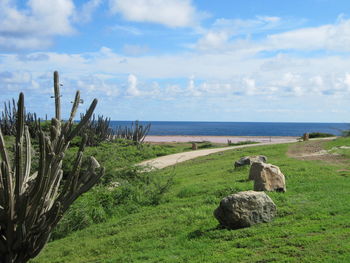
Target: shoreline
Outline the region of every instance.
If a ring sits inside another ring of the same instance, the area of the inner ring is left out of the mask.
[[[174,143],[181,142],[201,142],[208,141],[214,143],[227,143],[229,139],[233,143],[248,141],[261,142],[259,143],[266,142],[289,142],[292,140],[298,141],[299,136],[215,136],[197,135],[199,136],[191,135],[149,135],[145,138],[144,142],[165,143],[176,142]]]

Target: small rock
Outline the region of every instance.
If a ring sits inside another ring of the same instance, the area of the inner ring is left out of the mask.
[[[308,141],[309,139],[309,133],[304,133],[303,136],[303,141]]]
[[[196,143],[192,142],[192,150],[197,150],[197,148],[198,148]]]
[[[121,186],[121,183],[119,182],[112,182],[108,185],[107,189],[110,191],[111,191],[120,186]]]
[[[280,171],[279,167],[274,165],[258,162],[254,162],[250,169],[249,176],[248,180],[254,180],[254,191],[277,191],[284,192],[286,191],[285,178],[284,174]]]
[[[251,165],[254,162],[261,162],[266,163],[267,161],[267,157],[262,155],[257,155],[259,156],[249,156],[243,157],[237,161],[235,161],[234,166],[235,168],[247,165]]]
[[[258,223],[269,222],[273,219],[276,214],[276,206],[270,197],[263,192],[250,191],[238,192],[240,193],[233,194],[222,199],[218,208],[214,212],[215,217],[223,227],[230,229],[236,229],[240,228],[249,227],[253,225]]]

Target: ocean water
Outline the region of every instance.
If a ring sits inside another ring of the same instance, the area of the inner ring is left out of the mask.
[[[340,135],[342,130],[346,130],[350,129],[350,123],[288,123],[266,122],[192,122],[158,121],[148,121],[139,123],[144,124],[151,123],[151,127],[149,135],[199,135],[222,136],[300,136],[305,133],[318,132],[329,133],[337,135]],[[131,125],[132,121],[111,121],[111,127],[122,126],[127,126]]]

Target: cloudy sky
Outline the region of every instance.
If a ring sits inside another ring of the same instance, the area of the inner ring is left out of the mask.
[[[64,106],[64,114],[68,113],[75,90],[79,89],[84,99],[83,111],[95,96],[99,99],[98,112],[115,120],[226,121],[350,122],[350,4],[348,0],[295,0],[291,1],[269,0],[102,0],[0,0],[0,103],[17,96],[21,90],[25,93],[27,110],[51,117],[54,112],[51,96],[53,92],[53,70],[59,70]]]

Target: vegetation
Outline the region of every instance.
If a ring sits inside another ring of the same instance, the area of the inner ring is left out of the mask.
[[[126,126],[122,127],[118,126],[115,132],[115,137],[118,138],[124,139],[131,140],[136,143],[141,144],[142,144],[145,138],[149,132],[151,127],[151,123],[144,125],[140,124],[139,121],[134,121],[136,122],[132,122],[131,127]]]
[[[17,108],[16,103],[14,99],[12,99],[12,101],[5,102],[4,105],[4,109],[1,113],[0,120],[0,128],[4,136],[16,136],[17,132]],[[24,122],[28,129],[31,138],[36,138],[37,134],[38,134],[39,124],[40,123],[35,113],[24,113]]]
[[[87,146],[96,146],[103,142],[109,141],[113,139],[114,133],[113,129],[111,128],[110,127],[110,118],[106,117],[102,115],[98,115],[96,120],[94,114],[91,119],[92,120],[89,120],[83,131],[82,129],[81,135],[85,133],[88,135],[87,144]],[[81,114],[81,122],[84,118],[85,114]]]
[[[83,193],[89,190],[103,174],[103,170],[94,158],[90,157],[88,169],[82,171],[81,167],[86,140],[86,135],[83,139],[75,159],[73,168],[67,177],[63,178],[62,160],[72,138],[79,133],[93,113],[98,100],[93,101],[83,121],[73,128],[73,120],[79,104],[80,95],[77,91],[69,121],[62,123],[60,117],[60,103],[57,103],[59,96],[57,90],[58,84],[55,80],[56,118],[52,119],[49,136],[39,128],[36,133],[39,140],[39,165],[36,171],[32,172],[32,151],[29,130],[25,123],[24,95],[20,93],[16,111],[16,135],[14,149],[13,160],[10,159],[2,133],[0,129],[0,155],[1,159],[0,182],[0,262],[7,263],[23,263],[36,256],[48,241],[52,230],[72,203]]]
[[[113,211],[107,222],[93,225],[83,230],[75,232],[64,238],[49,243],[40,256],[31,262],[35,263],[54,262],[140,262],[350,262],[350,234],[348,230],[350,226],[350,212],[348,208],[350,183],[350,173],[338,172],[349,167],[349,159],[343,162],[329,163],[317,161],[305,161],[289,158],[285,154],[289,145],[271,145],[232,150],[196,159],[177,165],[172,187],[165,193],[158,206],[147,206],[139,207],[130,214],[124,210]],[[248,168],[235,171],[232,165],[240,156],[265,154],[271,163],[279,166],[286,177],[287,185],[287,193],[268,193],[278,207],[278,215],[272,223],[261,224],[248,228],[231,231],[218,228],[218,223],[212,215],[213,211],[224,196],[241,191],[252,189],[252,182],[246,181],[248,174]],[[350,138],[341,138],[324,144],[327,149],[346,145],[350,146]],[[155,172],[155,176],[163,177],[170,173],[173,167]],[[91,192],[84,195],[94,195],[99,193]],[[135,208],[131,204],[130,211]]]
[[[236,143],[232,143],[231,140],[228,140],[228,146],[237,146],[251,144],[257,144],[260,142],[250,141],[251,140],[241,141]]]
[[[97,187],[77,200],[68,211],[53,233],[53,239],[61,238],[74,231],[85,228],[93,224],[104,222],[116,214],[121,215],[136,212],[143,206],[152,206],[156,205],[163,200],[165,193],[169,190],[172,183],[175,172],[171,170],[163,176],[158,173],[144,173],[140,167],[136,167],[133,165],[144,160],[150,159],[161,156],[191,150],[191,143],[175,143],[147,144],[137,145],[134,141],[118,139],[111,142],[104,142],[95,147],[86,147],[85,151],[87,155],[94,155],[105,169],[105,174],[101,179],[98,187]],[[73,157],[78,150],[78,147],[73,147],[68,150],[63,167],[64,174],[69,172],[72,168],[73,162]],[[206,148],[209,142],[198,142],[199,147]],[[225,144],[211,144],[211,147],[221,147]]]
[[[315,132],[311,132],[313,133],[309,133],[309,137],[310,139],[313,138],[320,138],[331,137],[335,137],[335,135],[333,134],[327,133]]]

